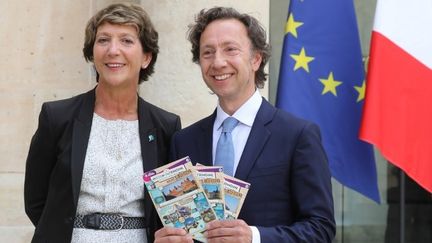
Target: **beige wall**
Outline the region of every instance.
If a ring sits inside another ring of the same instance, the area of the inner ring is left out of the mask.
[[[0,242],[29,242],[32,235],[33,227],[25,215],[23,205],[23,185],[26,155],[31,137],[35,130],[38,116],[42,102],[69,97],[94,87],[95,83],[91,65],[87,64],[82,57],[83,30],[88,19],[97,10],[115,1],[103,0],[81,0],[67,1],[45,0],[0,0],[1,13],[0,18],[0,53],[2,53],[0,60],[0,147],[0,219]],[[202,1],[192,0],[140,0],[128,2],[136,2],[142,4],[148,12],[160,34],[160,53],[156,67],[156,72],[150,81],[141,85],[140,94],[150,102],[182,116],[183,127],[214,111],[216,100],[202,82],[198,66],[191,63],[190,45],[186,40],[187,25],[193,21],[194,14],[203,8],[209,8],[217,5],[232,6],[243,12],[247,12],[258,18],[268,30],[269,10],[269,0],[252,1],[244,0],[237,1],[225,0]],[[267,87],[261,92],[267,97]]]

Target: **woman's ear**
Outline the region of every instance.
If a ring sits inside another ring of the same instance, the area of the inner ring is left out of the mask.
[[[142,59],[142,69],[146,69],[150,62],[151,62],[152,58],[152,53],[148,52],[146,53],[144,53]]]

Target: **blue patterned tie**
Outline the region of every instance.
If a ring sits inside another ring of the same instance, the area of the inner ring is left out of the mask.
[[[215,161],[214,165],[219,166],[223,166],[224,173],[228,175],[233,176],[234,158],[234,149],[231,132],[239,122],[238,120],[232,117],[229,117],[224,120],[222,127],[222,132],[217,144],[216,150]]]

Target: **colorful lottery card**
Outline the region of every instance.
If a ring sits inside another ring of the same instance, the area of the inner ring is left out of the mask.
[[[208,199],[197,176],[189,157],[185,157],[153,170],[145,172],[143,177],[144,182],[161,220],[164,225],[184,229],[193,236],[197,233],[201,237],[207,223],[216,219],[216,215],[212,208]]]
[[[250,186],[251,184],[238,179],[224,174],[224,181],[225,215],[225,219],[236,219],[239,214]]]
[[[216,214],[218,220],[224,219],[224,210],[225,212],[223,181],[224,181],[223,174],[221,166],[195,166],[197,173],[198,179],[199,179],[212,207]]]

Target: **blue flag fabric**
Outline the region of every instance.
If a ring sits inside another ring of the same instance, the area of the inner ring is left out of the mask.
[[[375,162],[372,146],[359,140],[358,134],[365,91],[364,71],[354,6],[352,0],[331,0],[327,1],[313,0],[291,0],[285,31],[284,43],[279,78],[276,106],[303,118],[317,123],[321,129],[324,147],[328,156],[332,176],[344,185],[358,192],[379,203],[380,199],[378,189]]]

